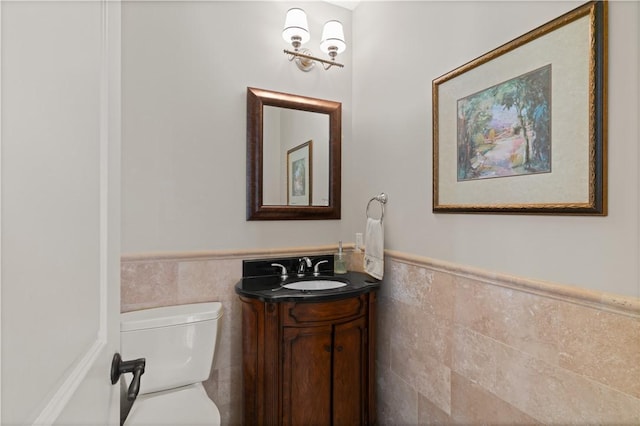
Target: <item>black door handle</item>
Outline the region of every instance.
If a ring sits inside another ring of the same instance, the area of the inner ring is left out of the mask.
[[[111,370],[111,383],[115,384],[118,382],[120,375],[127,373],[133,373],[133,379],[129,386],[127,393],[127,399],[131,401],[135,400],[139,392],[141,376],[144,374],[146,361],[145,358],[140,358],[135,360],[123,361],[119,353],[115,353],[112,361]]]

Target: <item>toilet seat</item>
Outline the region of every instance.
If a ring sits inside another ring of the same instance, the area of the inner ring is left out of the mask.
[[[220,413],[216,405],[208,397],[201,383],[175,389],[138,396],[124,424],[128,426],[157,425],[221,425]]]

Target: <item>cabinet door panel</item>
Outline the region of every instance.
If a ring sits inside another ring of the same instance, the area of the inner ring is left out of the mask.
[[[282,386],[283,396],[283,425],[327,425],[331,423],[331,365],[332,331],[331,326],[302,328],[285,327],[283,334],[283,382]]]
[[[333,362],[334,366],[333,381],[333,425],[358,425],[366,423],[364,408],[364,391],[366,387],[367,360],[366,353],[366,318],[361,318],[344,324],[336,325],[334,331],[334,343]]]

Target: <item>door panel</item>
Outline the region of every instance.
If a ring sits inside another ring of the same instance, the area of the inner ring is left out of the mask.
[[[333,362],[334,362],[333,407],[333,425],[351,425],[364,424],[363,399],[363,393],[366,388],[367,355],[366,346],[366,318],[362,317],[351,322],[335,326]]]
[[[330,413],[331,383],[331,359],[332,331],[331,326],[302,328],[285,327],[283,333],[283,382],[282,386],[283,398],[283,425],[328,425],[331,421]]]
[[[95,1],[77,2],[33,2],[1,1],[0,6],[1,50],[1,181],[2,349],[1,424],[118,424],[119,387],[109,383],[109,369],[112,355],[119,349],[119,260],[120,70],[120,6],[118,2]]]

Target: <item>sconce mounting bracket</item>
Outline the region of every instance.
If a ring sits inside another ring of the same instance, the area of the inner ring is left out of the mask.
[[[307,49],[301,49],[298,51],[292,51],[285,49],[284,53],[288,55],[290,61],[295,60],[297,67],[303,71],[307,72],[313,68],[315,61],[317,61],[323,64],[323,68],[326,70],[334,66],[342,68],[344,67],[344,65],[333,60],[327,60],[311,55],[312,52]]]

